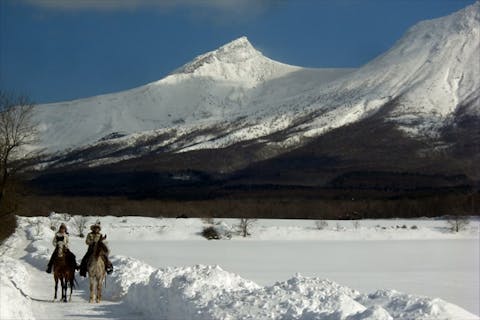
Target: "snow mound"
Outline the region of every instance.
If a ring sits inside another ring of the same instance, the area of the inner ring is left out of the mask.
[[[145,283],[149,280],[149,276],[156,270],[148,264],[143,263],[138,260],[122,256],[115,256],[111,258],[112,263],[115,267],[115,272],[110,275],[108,279],[109,284],[104,291],[104,296],[109,299],[115,301],[120,300],[126,295],[128,288],[134,284]]]
[[[333,317],[340,319],[344,319],[348,315],[363,311],[365,308],[353,299],[360,294],[352,289],[341,286],[331,281],[317,278],[307,278],[300,275],[297,275],[292,278],[284,282],[279,282],[272,286],[262,288],[248,293],[242,292],[236,292],[229,297],[231,299],[224,301],[215,301],[214,319],[224,319],[232,312],[229,307],[232,303],[236,314],[235,319],[268,319],[272,318],[291,319],[311,319],[317,317],[321,317],[321,319],[329,319]]]
[[[131,286],[125,298],[126,303],[136,310],[140,311],[152,319],[218,319],[211,315],[211,310],[216,308],[215,301],[230,301],[229,297],[234,292],[243,291],[246,295],[259,287],[255,283],[243,279],[237,275],[224,271],[219,266],[206,266],[199,265],[191,267],[159,269],[151,274],[148,283],[138,283]]]
[[[32,241],[26,248],[27,254],[22,258],[26,261],[38,269],[44,271],[49,261],[51,255],[54,249],[50,249],[46,245],[45,241],[38,240],[36,241]]]
[[[20,289],[25,287],[29,279],[29,274],[23,265],[17,260],[3,255],[0,259],[0,286],[1,290],[0,299],[0,319],[35,319],[31,307],[31,302]]]
[[[380,291],[367,295],[325,279],[311,278],[296,275],[287,281],[277,283],[272,286],[262,287],[235,274],[223,270],[218,266],[199,265],[191,267],[182,267],[153,270],[148,278],[151,267],[141,267],[141,263],[132,259],[121,258],[116,261],[124,271],[117,277],[117,281],[122,281],[122,291],[128,289],[124,298],[126,304],[150,319],[190,319],[195,320],[240,319],[325,320],[381,320],[404,319],[477,319],[479,318],[459,307],[439,299],[406,294],[391,290]]]
[[[457,319],[479,319],[476,316],[455,305],[438,298],[431,298],[407,294],[392,290],[380,290],[375,293],[363,296],[357,300],[361,303],[370,306],[380,306],[386,310],[395,319],[410,319],[423,320],[434,319],[438,320]]]

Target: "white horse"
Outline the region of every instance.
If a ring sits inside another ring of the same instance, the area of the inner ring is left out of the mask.
[[[106,277],[105,264],[105,257],[108,256],[108,249],[102,241],[106,238],[101,238],[94,246],[93,252],[88,261],[88,272],[90,287],[90,298],[89,302],[92,303],[94,302],[99,303],[102,298],[102,286],[105,281]]]

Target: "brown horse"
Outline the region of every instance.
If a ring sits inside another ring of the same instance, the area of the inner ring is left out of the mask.
[[[102,298],[102,284],[104,283],[106,275],[105,266],[106,257],[108,257],[109,250],[103,242],[105,236],[94,244],[93,252],[88,261],[88,273],[90,285],[90,303],[94,302],[99,303]]]
[[[68,251],[66,247],[63,242],[58,242],[57,247],[57,254],[54,261],[54,271],[55,289],[54,302],[57,298],[58,282],[60,279],[62,290],[62,294],[61,301],[67,302],[67,292],[68,284],[70,284],[70,292],[69,301],[71,301],[72,292],[74,287],[75,279],[75,266],[69,262]]]

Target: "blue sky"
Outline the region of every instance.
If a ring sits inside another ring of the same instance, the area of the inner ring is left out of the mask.
[[[411,26],[421,20],[443,16],[471,4],[475,0],[339,0],[335,1],[317,0],[0,0],[0,88],[27,94],[38,103],[68,100],[129,89],[161,78],[198,55],[216,48],[243,35],[247,36],[254,46],[270,58],[286,63],[309,67],[358,67],[386,50]]]

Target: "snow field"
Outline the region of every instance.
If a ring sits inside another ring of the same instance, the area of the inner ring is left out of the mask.
[[[298,319],[306,320],[329,319],[347,320],[386,319],[479,319],[474,314],[441,299],[403,293],[394,290],[382,289],[366,294],[329,280],[297,274],[287,280],[268,285],[261,285],[214,265],[200,265],[156,268],[140,260],[115,254],[112,258],[116,271],[108,278],[104,296],[108,300],[120,301],[122,310],[131,310],[135,316],[150,319]],[[115,253],[122,253],[123,242],[138,236],[137,251],[145,251],[147,255],[152,248],[143,246],[149,242],[162,246],[179,242],[255,245],[262,242],[272,242],[280,236],[289,234],[291,238],[304,234],[304,241],[292,241],[299,244],[311,242],[315,232],[320,239],[336,232],[346,238],[372,240],[366,235],[379,233],[372,238],[394,239],[399,243],[408,238],[414,239],[426,236],[444,240],[478,238],[478,221],[472,222],[467,230],[457,234],[445,233],[444,221],[434,220],[372,220],[360,221],[360,226],[348,221],[330,222],[326,230],[316,230],[313,221],[269,220],[258,220],[252,232],[252,238],[243,239],[233,232],[235,220],[220,220],[215,225],[223,232],[232,232],[232,241],[208,242],[199,235],[204,222],[199,219],[162,219],[135,217],[100,217],[105,232]],[[49,217],[25,218],[19,216],[19,227],[16,233],[1,246],[1,302],[2,318],[40,319],[45,317],[41,308],[33,309],[31,298],[23,292],[36,292],[27,274],[33,265],[42,274],[52,250],[50,242],[54,232],[49,229],[52,222],[67,218],[71,234],[75,233],[72,220],[66,215],[53,214]],[[72,236],[71,247],[79,260],[85,249],[82,239]],[[100,312],[84,302],[82,311],[77,311],[77,316],[91,317]],[[402,229],[403,224],[416,225],[418,229]],[[81,289],[87,288],[87,281],[79,279]],[[191,251],[178,251],[177,255],[189,255]],[[346,243],[339,235],[333,242]],[[98,217],[90,217],[91,223]],[[113,307],[106,301],[106,307]],[[53,303],[49,308],[56,308]]]

